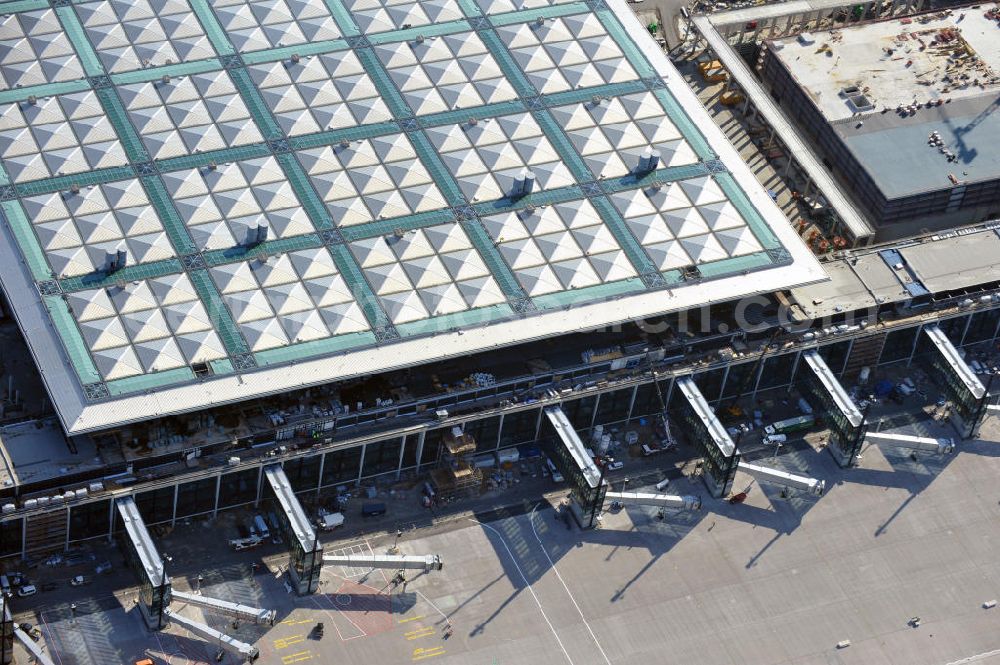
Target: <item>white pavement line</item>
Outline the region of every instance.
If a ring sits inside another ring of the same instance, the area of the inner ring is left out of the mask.
[[[49,649],[49,655],[55,654],[57,662],[62,665],[62,660],[59,651],[52,648],[55,640],[49,639],[55,636],[50,629],[45,618],[45,612],[39,612],[39,617],[44,625],[44,630],[43,635],[46,639],[46,645]]]
[[[499,530],[472,518],[467,518],[471,521],[492,532],[499,538],[512,562],[517,569],[526,587],[533,598],[540,612],[543,617],[570,665],[574,665],[573,661],[544,610],[532,586],[528,581],[524,573]]]
[[[332,613],[334,609],[322,607],[314,597],[310,596],[310,601],[321,611],[325,612],[330,618],[342,642],[360,638],[367,637],[367,633],[350,619],[343,611],[336,607],[336,612],[341,616],[349,623],[358,630],[360,634],[345,638],[336,623],[336,616]]]
[[[608,665],[612,664],[586,619],[569,588],[561,576],[554,562],[553,562],[539,536],[535,527],[535,512],[539,504],[535,504],[529,516],[529,521],[531,525],[532,531],[552,569],[559,581],[562,585],[577,611],[605,661]]]
[[[446,622],[449,622],[448,616],[433,603],[423,594],[418,590],[415,593],[418,595],[443,617]]]
[[[1000,648],[989,652],[983,653],[949,663],[946,665],[965,665],[969,663],[972,663],[983,660],[990,657],[1000,655]]]

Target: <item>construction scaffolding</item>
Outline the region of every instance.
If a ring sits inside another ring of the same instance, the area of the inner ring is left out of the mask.
[[[430,471],[431,483],[439,498],[446,499],[473,494],[482,487],[483,479],[482,471],[476,468],[473,457],[477,449],[477,442],[473,436],[464,432],[463,427],[455,426],[445,432],[442,441],[448,453],[443,467]]]

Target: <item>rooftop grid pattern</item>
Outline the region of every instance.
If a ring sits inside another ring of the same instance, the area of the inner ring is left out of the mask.
[[[56,3],[29,0],[1,3],[0,194],[6,251],[16,250],[24,270],[3,279],[16,307],[43,307],[41,324],[67,360],[55,364],[74,381],[60,381],[55,400],[68,431],[88,431],[133,419],[288,389],[264,376],[268,368],[299,363],[302,385],[505,344],[663,312],[720,297],[717,286],[732,297],[768,286],[738,279],[751,271],[771,276],[775,287],[821,279],[819,268],[784,226],[784,220],[623,3],[490,0],[425,0],[401,3],[378,0],[105,0]],[[176,406],[148,400],[130,413],[111,414],[119,400],[187,387]],[[657,170],[640,174],[637,163],[652,148],[661,155]],[[511,190],[529,171],[535,179],[531,194],[516,197]],[[117,251],[127,252],[127,267],[108,273],[106,260]],[[478,331],[452,350],[442,336]],[[318,375],[301,363],[337,357]],[[31,348],[44,371],[44,339]],[[562,319],[570,308],[582,310],[575,324]]]

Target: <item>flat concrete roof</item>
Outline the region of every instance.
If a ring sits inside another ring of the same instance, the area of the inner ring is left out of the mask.
[[[804,314],[811,319],[818,319],[856,310],[875,307],[876,301],[864,282],[846,261],[829,261],[822,264],[824,270],[831,280],[806,287],[791,289],[790,292]]]
[[[853,118],[859,111],[842,92],[845,87],[857,86],[878,111],[948,98],[957,100],[999,90],[996,77],[1000,72],[1000,24],[983,15],[997,3],[985,3],[976,7],[926,13],[908,18],[872,22],[819,32],[812,32],[769,41],[770,52],[782,62],[828,120],[833,121]],[[958,80],[966,74],[969,80]]]
[[[67,432],[81,433],[386,371],[823,280],[818,263],[630,8],[620,0],[598,7],[572,2],[528,9],[497,0],[405,14],[352,7],[339,13],[316,0],[306,16],[260,15],[260,30],[241,29],[242,14],[193,2],[178,2],[170,11],[201,38],[168,34],[147,61],[93,47],[107,42],[115,17],[111,6],[86,3],[58,12],[29,3],[12,4],[5,27],[29,40],[62,39],[71,53],[20,74],[18,85],[0,93],[0,180],[3,185],[0,279]],[[633,173],[646,150],[660,153],[655,170],[641,177]],[[146,35],[148,19],[124,17],[125,33]],[[511,193],[530,174],[533,187],[526,197]],[[698,268],[700,279],[684,280],[685,268]]]
[[[1000,104],[1000,23],[984,16],[996,3],[870,23],[820,32],[805,33],[768,42],[772,56],[780,61],[888,199],[930,191],[953,189],[956,185],[1000,178],[1000,154],[989,148],[1000,134],[1000,114],[994,112]],[[930,145],[929,137],[940,138]]]
[[[1000,57],[1000,23],[983,15],[997,4],[983,4],[976,9],[964,8],[786,37],[769,42],[771,55],[780,61],[887,198],[892,199],[927,191],[948,190],[959,184],[1000,178],[1000,155],[989,149],[1000,135]],[[932,135],[940,140],[928,143]]]
[[[70,447],[62,429],[55,419],[44,421],[33,421],[0,428],[0,444],[3,466],[0,470],[0,484],[6,486],[11,484],[18,485],[41,481],[104,467],[104,462],[98,453],[94,442],[88,437],[74,438],[75,453]]]
[[[855,273],[863,282],[878,304],[886,304],[910,299],[913,295],[906,289],[906,283],[910,278],[908,274],[899,271],[888,264],[880,254],[873,252],[850,258],[848,262]]]
[[[941,106],[920,109],[905,117],[894,111],[865,115],[862,127],[850,120],[834,123],[834,129],[887,198],[891,199],[929,191],[953,189],[958,184],[992,180],[1000,177],[1000,152],[992,148],[1000,135],[1000,89],[977,96],[963,98]],[[940,137],[941,146],[928,145],[928,139],[933,133]],[[951,162],[942,148],[950,151],[954,157]],[[1000,29],[996,37],[1000,41]]]
[[[1000,237],[996,230],[953,237],[939,243],[931,242],[903,248],[899,251],[922,284],[932,292],[952,291],[1000,280]]]
[[[923,293],[941,293],[974,287],[1000,280],[1000,238],[999,223],[993,222],[982,227],[935,235],[895,245],[885,245],[850,251],[849,255],[822,263],[830,281],[792,289],[790,293],[804,314],[809,318],[818,319],[857,309],[904,301]]]

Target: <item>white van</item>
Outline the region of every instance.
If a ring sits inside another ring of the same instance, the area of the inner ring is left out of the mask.
[[[658,482],[655,487],[657,491],[661,491],[665,489],[669,485],[670,481],[669,479],[663,479],[662,481]]]
[[[510,463],[512,464],[518,462],[521,457],[517,448],[506,448],[508,449],[501,450],[497,452],[497,457],[500,464]]]
[[[236,551],[240,551],[253,548],[259,546],[263,541],[262,539],[256,536],[250,536],[252,537],[235,539],[229,541],[230,546]]]
[[[266,540],[269,536],[269,529],[267,523],[261,515],[257,514],[253,520],[253,525],[257,531],[257,535],[263,540]]]

